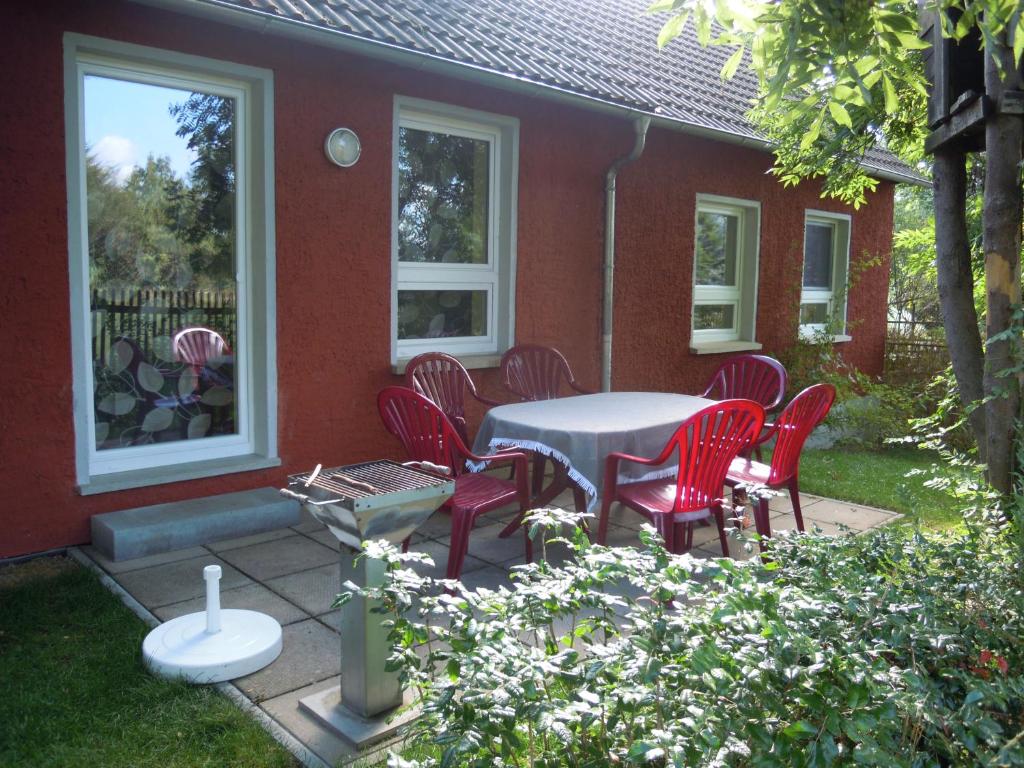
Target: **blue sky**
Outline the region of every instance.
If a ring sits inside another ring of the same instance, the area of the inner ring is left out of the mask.
[[[175,135],[177,124],[169,114],[168,105],[185,101],[190,92],[175,89],[96,76],[86,76],[85,81],[85,100],[84,121],[86,146],[99,162],[111,168],[120,180],[126,178],[133,167],[143,165],[150,154],[168,157],[172,168],[178,176],[185,176],[195,155],[188,149],[186,140]]]

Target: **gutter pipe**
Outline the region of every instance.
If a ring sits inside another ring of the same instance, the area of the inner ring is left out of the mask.
[[[601,384],[602,391],[611,392],[612,352],[614,294],[615,236],[616,183],[618,171],[626,165],[638,159],[644,150],[647,132],[652,118],[645,116],[636,119],[633,124],[635,135],[634,145],[630,153],[615,160],[607,172],[605,188],[606,198],[606,211],[604,255],[602,361]]]

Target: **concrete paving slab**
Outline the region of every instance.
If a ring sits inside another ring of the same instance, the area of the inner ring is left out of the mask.
[[[340,579],[340,563],[337,559],[331,564],[267,580],[266,584],[271,590],[297,605],[312,616],[328,611],[341,590]]]
[[[434,567],[414,566],[414,570],[421,575],[436,578],[444,578],[446,573],[450,550],[447,539],[443,541],[435,540],[428,540],[410,546],[410,551],[422,552],[430,555],[434,562]],[[463,563],[462,573],[465,574],[485,567],[487,563],[468,554]],[[471,544],[474,539],[471,535]]]
[[[329,678],[337,677],[340,672],[340,649],[338,635],[317,621],[310,619],[297,623],[283,627],[282,653],[271,665],[253,674],[234,680],[234,684],[255,702],[260,702]]]
[[[264,701],[260,704],[261,708],[313,752],[330,765],[341,764],[357,756],[350,745],[321,725],[312,716],[300,709],[298,700],[338,685],[340,678],[336,676]]]
[[[336,553],[340,553],[340,542],[334,534],[326,527],[322,527],[318,530],[302,534],[307,537],[329,548]]]
[[[296,534],[291,528],[284,528],[271,531],[207,543],[206,548],[216,553],[233,549],[237,549],[257,544],[283,539]]]
[[[461,580],[464,586],[471,589],[478,589],[482,588],[491,589],[496,589],[500,586],[511,587],[512,582],[509,576],[509,572],[504,569],[492,565],[474,571],[470,573],[464,573]]]
[[[300,508],[300,521],[298,524],[291,526],[293,530],[303,533],[311,533],[320,530],[326,530],[326,526],[317,520],[304,508]]]
[[[297,607],[260,584],[253,583],[242,587],[221,591],[220,600],[221,608],[251,610],[266,614],[278,621],[281,625],[285,625],[308,619],[309,615]],[[153,612],[162,622],[187,614],[205,610],[206,603],[205,596],[156,608]]]
[[[832,500],[824,500],[806,509],[804,513],[805,522],[808,517],[820,522],[841,523],[860,529],[864,529],[890,521],[897,517],[896,513],[889,512],[851,503]]]
[[[283,539],[226,551],[221,553],[221,557],[254,579],[261,581],[336,562],[338,558],[337,552],[305,536],[294,535]]]
[[[497,526],[491,526],[482,530],[476,529],[471,533],[468,549],[469,555],[485,562],[493,564],[498,564],[517,557],[523,556],[525,551],[525,534],[520,530],[503,539],[497,536],[501,529]]]
[[[107,557],[91,544],[79,548],[104,569],[109,574],[119,574],[197,557],[209,554],[204,547],[198,546],[126,560],[114,561]]]
[[[204,567],[208,565],[220,565],[222,569],[220,584],[222,591],[251,584],[251,580],[223,560],[211,554],[204,556],[134,571],[118,575],[117,582],[149,609],[198,597],[205,594]]]

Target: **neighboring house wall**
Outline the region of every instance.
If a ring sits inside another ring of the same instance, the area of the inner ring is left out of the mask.
[[[87,1],[73,4],[43,2],[10,11],[0,84],[0,235],[3,277],[0,287],[0,341],[7,367],[0,407],[0,558],[89,540],[88,518],[95,513],[282,483],[285,473],[398,453],[396,445],[380,426],[373,399],[380,387],[400,381],[390,370],[390,244],[393,99],[400,94],[517,117],[520,123],[515,339],[558,346],[569,358],[582,385],[599,383],[604,173],[614,158],[627,152],[634,136],[628,121],[443,78],[131,3]],[[278,413],[279,468],[82,497],[75,490],[61,36],[67,30],[271,69],[275,79],[275,133]],[[834,208],[818,198],[815,183],[787,191],[765,174],[771,158],[763,153],[652,129],[645,157],[620,173],[614,388],[696,392],[720,357],[688,354],[695,194],[701,192],[762,201],[758,340],[775,353],[795,338],[794,290],[798,290],[804,208]],[[868,273],[851,294],[848,317],[859,320],[846,347],[852,360],[873,374],[881,370],[887,266]],[[852,253],[889,251],[892,187],[884,183],[869,205],[854,215]],[[362,137],[363,155],[355,167],[340,170],[324,160],[322,142],[329,130],[344,124]],[[496,369],[473,371],[485,394],[502,397]]]

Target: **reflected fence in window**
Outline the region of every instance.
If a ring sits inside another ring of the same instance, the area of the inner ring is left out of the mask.
[[[90,292],[90,303],[92,327],[93,360],[106,360],[112,344],[119,336],[132,339],[147,359],[165,354],[175,333],[185,327],[200,326],[212,329],[221,335],[232,350],[236,348],[236,327],[237,311],[235,290],[208,291],[141,288],[93,288]]]

